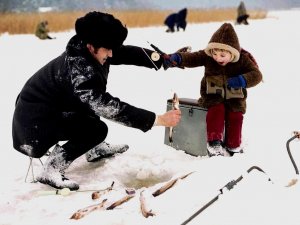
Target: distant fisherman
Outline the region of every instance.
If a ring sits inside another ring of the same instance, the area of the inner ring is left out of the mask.
[[[43,40],[48,39],[56,39],[54,38],[49,36],[48,22],[49,21],[45,20],[41,22],[37,25],[37,26],[35,34],[37,37]]]
[[[180,28],[184,30],[182,31],[185,31],[187,24],[186,18],[187,16],[187,8],[185,8],[176,13],[173,13],[167,16],[164,22],[164,24],[169,28],[165,31],[168,32],[174,32],[176,26],[177,31],[180,31]]]
[[[247,19],[249,18],[249,14],[247,12],[245,5],[243,1],[241,1],[237,9],[237,15],[236,24],[242,24],[247,25],[249,24]]]

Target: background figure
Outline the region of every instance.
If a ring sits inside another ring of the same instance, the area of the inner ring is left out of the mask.
[[[187,24],[186,20],[187,12],[187,8],[185,8],[183,9],[178,12],[177,21],[177,30],[178,32],[180,28],[182,28],[184,32]]]
[[[249,14],[247,14],[247,11],[245,5],[243,1],[241,1],[237,9],[237,17],[236,24],[243,24],[247,25],[249,24],[247,20],[249,16]]]
[[[179,31],[181,27],[184,31],[185,29],[187,24],[186,20],[187,12],[187,8],[184,8],[177,13],[173,13],[168,16],[167,17],[164,22],[164,24],[168,26],[168,30],[167,28],[166,32],[174,32],[175,30],[175,25],[177,29],[177,31]]]
[[[167,17],[164,22],[164,24],[168,26],[168,30],[167,28],[166,32],[173,32],[175,31],[174,28],[177,18],[177,13],[173,13],[168,16]]]
[[[35,34],[37,37],[43,40],[48,39],[55,39],[51,37],[48,34],[49,31],[48,26],[48,21],[46,20],[41,22],[37,25],[37,26]]]

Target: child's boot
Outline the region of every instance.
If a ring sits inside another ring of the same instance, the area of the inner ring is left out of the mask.
[[[243,149],[240,145],[239,147],[233,148],[226,147],[227,152],[232,156],[236,153],[243,153]]]
[[[207,144],[207,148],[208,154],[210,157],[215,156],[230,156],[230,155],[222,146],[222,141],[218,140],[213,140],[215,141],[209,141]]]

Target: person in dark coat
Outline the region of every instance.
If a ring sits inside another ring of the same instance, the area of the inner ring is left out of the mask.
[[[64,172],[76,158],[86,153],[86,157],[89,162],[101,159],[128,150],[128,145],[112,145],[105,142],[109,127],[101,120],[102,117],[116,122],[122,125],[138,129],[146,133],[154,126],[176,126],[180,119],[180,110],[171,110],[162,115],[157,115],[153,112],[133,106],[111,95],[106,89],[110,65],[117,65],[121,64],[141,66],[149,68],[160,68],[164,61],[163,57],[150,61],[153,51],[139,47],[127,45],[122,45],[127,36],[127,28],[123,26],[121,22],[112,15],[100,12],[90,12],[77,20],[75,25],[76,35],[70,39],[63,53],[36,72],[26,83],[17,97],[12,126],[13,145],[16,150],[30,157],[40,158],[54,145],[53,149],[43,166],[43,170],[36,180],[56,188],[68,188],[73,191],[79,189],[79,184],[65,177]],[[58,141],[66,141],[63,145],[59,145]]]
[[[249,18],[249,14],[247,12],[245,5],[243,1],[241,1],[237,9],[237,15],[236,24],[242,24],[247,25],[249,24],[247,20]]]
[[[179,31],[181,27],[183,30],[184,31],[185,31],[187,24],[186,20],[187,14],[187,8],[185,8],[183,9],[178,12],[177,20],[177,24],[176,25],[177,27],[177,31]]]
[[[183,31],[185,31],[187,24],[186,19],[187,13],[187,9],[185,8],[176,13],[173,13],[167,16],[167,17],[164,22],[164,24],[169,28],[165,31],[168,32],[174,32],[175,30],[175,26],[177,29],[178,32],[182,27]]]
[[[175,30],[175,26],[177,19],[177,13],[173,13],[169,15],[168,15],[165,20],[164,23],[168,28],[167,28],[166,32],[174,32]]]
[[[205,74],[201,81],[199,105],[208,109],[206,118],[207,132],[207,149],[210,156],[222,155],[223,156],[229,156],[235,153],[242,152],[241,142],[242,138],[242,127],[244,115],[246,112],[247,89],[258,85],[262,80],[262,75],[253,56],[248,52],[240,47],[239,41],[236,33],[233,27],[230,23],[224,23],[212,36],[206,48],[203,50],[187,53],[175,53],[170,55],[170,60],[177,62],[169,65],[176,65],[179,67],[192,67],[205,66]]]

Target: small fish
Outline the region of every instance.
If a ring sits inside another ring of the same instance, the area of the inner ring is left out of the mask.
[[[175,110],[179,110],[179,99],[176,93],[175,92],[172,100],[172,109]],[[173,136],[172,138],[173,132],[173,127],[170,127],[169,132],[169,142],[172,143],[173,141]]]
[[[70,218],[71,219],[73,219],[77,220],[82,218],[88,214],[96,210],[100,210],[104,208],[104,205],[107,200],[108,199],[104,199],[104,200],[101,201],[103,202],[93,205],[91,205],[82,209],[79,210],[73,214]]]
[[[140,192],[140,199],[139,197],[140,202],[140,206],[142,214],[145,218],[148,218],[150,216],[155,216],[155,215],[154,211],[153,213],[151,208],[149,211],[146,199],[146,196],[143,194],[144,190]]]
[[[298,179],[292,179],[288,184],[287,186],[286,184],[286,187],[290,187],[294,185],[298,182]]]
[[[136,195],[132,194],[131,195],[127,195],[124,197],[115,202],[105,209],[107,210],[111,210],[120,205],[128,201]]]
[[[188,176],[194,172],[190,172],[190,173],[184,175],[177,178],[171,180],[161,187],[151,194],[155,197],[156,197],[163,193],[175,185],[175,182],[176,184],[178,180],[180,180],[184,179]]]
[[[110,187],[104,188],[106,189],[96,191],[92,193],[92,199],[94,200],[99,198],[103,195],[107,193],[112,190],[113,190],[114,181],[113,181]]]

